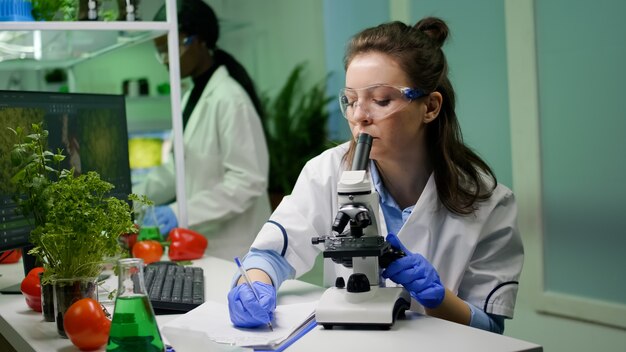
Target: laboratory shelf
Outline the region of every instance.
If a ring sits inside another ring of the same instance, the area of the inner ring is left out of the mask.
[[[69,31],[76,30],[82,31],[86,30],[91,31],[104,31],[111,30],[134,31],[166,31],[170,28],[167,22],[135,21],[136,22],[118,21],[52,21],[50,22],[4,22],[0,23],[0,30],[15,31],[48,30],[65,30]]]
[[[31,47],[31,53],[26,50],[14,57],[4,54],[5,59],[0,59],[0,71],[8,71],[21,69],[30,70],[64,67],[70,72],[70,83],[72,68],[78,63],[116,49],[143,42],[164,34],[168,34],[169,67],[171,122],[174,137],[173,150],[175,155],[176,185],[176,195],[179,211],[179,224],[182,228],[187,226],[183,141],[182,128],[180,80],[177,25],[177,16],[169,16],[176,13],[176,0],[165,0],[167,21],[160,22],[148,21],[64,21],[0,22],[0,58],[3,52],[16,53],[20,46]]]
[[[5,22],[0,24],[0,66],[0,70],[8,70],[31,69],[37,70],[51,68],[69,68],[84,61],[117,49],[141,43],[167,33],[168,27],[167,22]]]

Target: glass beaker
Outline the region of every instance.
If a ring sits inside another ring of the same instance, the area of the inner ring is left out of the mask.
[[[113,351],[117,352],[128,351],[138,352],[149,351],[161,352],[165,350],[150,301],[147,295],[143,274],[143,260],[138,258],[127,258],[118,260],[119,279],[118,288],[109,338],[106,351]]]
[[[57,330],[60,335],[67,338],[64,327],[64,322],[63,318],[65,313],[73,303],[83,298],[91,298],[97,301],[98,299],[98,277],[78,277],[76,278],[65,278],[61,279],[55,278],[53,279],[54,287],[53,286],[54,293],[55,309]]]

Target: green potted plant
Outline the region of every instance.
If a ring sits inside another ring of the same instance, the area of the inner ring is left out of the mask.
[[[122,234],[136,232],[131,215],[131,208],[126,201],[108,196],[113,185],[101,179],[96,172],[89,172],[75,177],[73,170],[60,170],[59,166],[64,157],[60,151],[53,153],[46,149],[47,132],[38,124],[34,124],[29,134],[21,128],[14,129],[19,141],[12,150],[11,158],[17,170],[12,179],[18,192],[26,197],[16,199],[23,215],[33,215],[35,226],[30,238],[34,247],[28,252],[36,257],[45,269],[41,284],[53,283],[57,300],[57,328],[60,334],[64,335],[62,314],[77,299],[85,297],[95,298],[97,279],[106,261],[113,263],[122,253],[120,238]],[[141,202],[147,202],[144,198],[140,199],[134,195],[129,195],[129,199]]]
[[[89,7],[90,5],[88,0],[28,0],[32,2],[32,14],[34,19],[38,21],[66,21],[87,20]],[[97,18],[105,21],[113,21],[117,20],[124,21],[128,19],[126,17],[128,4],[126,0],[96,0],[92,2],[91,6],[95,6],[95,12],[91,16],[97,15]],[[135,13],[138,0],[133,0],[130,4],[132,5]],[[95,20],[96,18],[92,18],[89,20]]]
[[[36,228],[37,232],[35,246],[30,252],[41,258],[47,258],[44,268],[44,283],[47,276],[54,284],[57,303],[57,328],[60,334],[64,335],[63,323],[63,314],[76,299],[86,297],[96,298],[97,280],[103,265],[107,260],[112,263],[123,253],[119,239],[120,235],[133,231],[130,207],[125,201],[105,195],[114,187],[109,183],[102,180],[96,172],[89,172],[76,177],[70,172],[66,176],[51,184],[46,190],[46,197],[50,205],[45,226]]]
[[[326,79],[309,87],[304,87],[302,80],[305,64],[299,64],[291,72],[287,80],[276,96],[272,99],[265,96],[263,102],[265,113],[264,125],[270,158],[269,190],[272,207],[276,207],[284,195],[290,194],[300,172],[307,161],[320,153],[329,146],[327,135],[327,123],[329,116],[327,105],[332,98],[326,95],[325,89]]]

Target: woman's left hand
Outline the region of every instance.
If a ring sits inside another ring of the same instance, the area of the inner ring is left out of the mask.
[[[382,272],[382,276],[404,286],[417,301],[425,307],[431,309],[438,307],[445,297],[445,288],[441,282],[438,273],[431,263],[421,255],[417,253],[414,254],[407,250],[395,234],[389,234],[386,239],[395,249],[401,250],[407,255],[394,261]]]
[[[166,205],[161,205],[154,208],[158,224],[159,230],[163,237],[167,237],[172,229],[178,226],[177,218],[170,206]]]

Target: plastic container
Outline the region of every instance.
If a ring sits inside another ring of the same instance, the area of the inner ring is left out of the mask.
[[[22,0],[0,0],[0,21],[35,21],[31,14],[32,6],[30,1]]]

